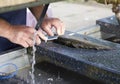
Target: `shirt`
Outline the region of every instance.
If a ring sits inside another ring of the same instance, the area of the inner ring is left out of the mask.
[[[26,25],[26,9],[22,9],[18,10],[9,12],[2,13],[0,14],[0,18],[4,19],[5,20],[11,24],[14,25]],[[0,37],[0,52],[8,50],[19,46],[19,45],[12,43],[7,39],[3,37]],[[3,30],[3,32],[4,32],[4,31]]]

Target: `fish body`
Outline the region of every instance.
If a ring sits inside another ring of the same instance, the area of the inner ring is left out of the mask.
[[[67,32],[65,35],[61,36],[60,35],[56,41],[57,42],[61,44],[63,44],[70,47],[79,48],[94,49],[100,50],[101,49],[112,49],[116,47],[118,45],[115,43],[111,42],[100,39],[94,38],[84,35],[79,34],[75,34],[71,35]]]

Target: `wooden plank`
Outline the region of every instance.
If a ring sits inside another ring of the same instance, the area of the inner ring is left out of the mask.
[[[37,0],[3,0],[1,1],[0,2],[0,7],[12,6],[20,4],[22,4],[32,2]]]
[[[17,1],[19,0],[4,0],[6,1],[2,0],[0,2],[0,13],[11,11],[21,9],[23,8],[36,6],[44,4],[52,3],[58,1],[64,1],[62,0],[23,0],[25,1],[21,0]],[[8,2],[7,3],[7,1],[8,1]],[[6,4],[5,5],[5,3],[6,3]],[[4,4],[4,5],[3,6],[3,4]]]

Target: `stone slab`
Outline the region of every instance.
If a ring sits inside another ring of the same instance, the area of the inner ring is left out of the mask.
[[[116,49],[108,50],[96,50],[92,49],[72,48],[67,46],[52,42],[47,42],[49,43],[43,43],[39,46],[37,46],[37,53],[36,51],[37,58],[42,58],[44,62],[45,61],[56,64],[56,65],[61,66],[65,68],[76,72],[86,76],[93,79],[101,81],[106,83],[113,84],[119,84],[120,82],[120,50],[120,46],[118,43]]]
[[[7,2],[3,4],[3,0],[1,3],[0,1],[0,13],[11,11],[20,9],[30,7],[36,6],[44,4],[53,3],[54,2],[61,1],[63,0],[25,0],[27,1],[19,0],[20,1],[12,0],[13,1],[9,0],[4,0],[4,2]],[[2,4],[2,5],[1,6],[1,4]]]
[[[103,18],[96,21],[96,24],[100,25],[100,31],[105,32],[103,33],[114,35],[112,36],[120,38],[120,26],[117,21],[115,16],[111,16],[109,17]]]

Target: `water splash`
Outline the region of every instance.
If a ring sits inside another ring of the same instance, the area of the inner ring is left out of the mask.
[[[53,78],[49,78],[46,80],[51,81],[53,82]]]
[[[62,81],[62,78],[60,76],[60,72],[58,72],[58,76],[57,79],[58,81]]]
[[[32,58],[32,68],[30,69],[32,69],[30,73],[31,79],[32,77],[31,83],[34,84],[35,84],[35,77],[34,73],[35,69],[34,66],[36,63],[35,58],[36,46],[35,48],[36,38],[35,38],[37,34],[35,31],[33,38],[33,44],[34,44],[32,48],[33,51],[32,52],[33,57]]]

